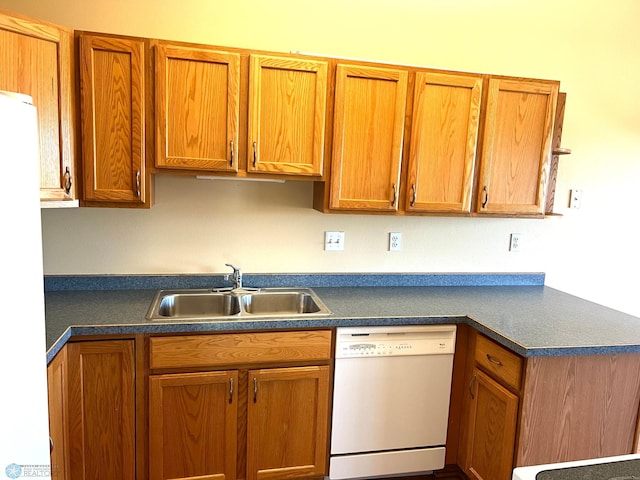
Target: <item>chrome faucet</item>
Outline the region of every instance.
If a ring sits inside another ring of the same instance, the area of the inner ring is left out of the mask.
[[[243,289],[242,282],[242,273],[241,269],[237,268],[231,264],[224,264],[233,269],[233,273],[225,275],[225,280],[231,280],[233,284],[233,289]]]

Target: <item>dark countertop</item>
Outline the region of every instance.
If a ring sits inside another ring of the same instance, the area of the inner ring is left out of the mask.
[[[542,285],[446,286],[392,286],[320,287],[312,285],[313,289],[333,313],[329,316],[298,319],[210,321],[190,322],[151,322],[144,318],[157,289],[85,290],[66,290],[50,291],[45,294],[48,362],[71,336],[215,331],[234,330],[379,325],[466,323],[524,357],[640,352],[640,318],[593,303]]]

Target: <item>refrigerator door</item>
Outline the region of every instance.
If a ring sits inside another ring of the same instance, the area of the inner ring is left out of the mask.
[[[0,205],[1,238],[0,265],[0,334],[2,341],[0,352],[0,380],[2,387],[2,406],[0,410],[0,474],[12,478],[35,476],[50,479],[47,388],[46,377],[46,354],[41,225],[40,219],[38,137],[35,106],[24,103],[25,96],[8,95],[0,91],[0,167],[3,174]]]

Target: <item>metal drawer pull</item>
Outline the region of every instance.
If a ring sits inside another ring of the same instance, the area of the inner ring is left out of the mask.
[[[65,179],[64,188],[66,194],[69,195],[71,190],[72,185],[72,181],[71,174],[69,168],[70,167],[65,167],[64,178]]]
[[[232,378],[230,378],[229,399],[229,403],[230,405],[233,401],[234,385],[234,379]]]
[[[395,182],[392,186],[393,194],[391,205],[394,206],[395,206],[397,198],[397,188]]]
[[[257,402],[258,386],[257,378],[255,376],[253,379],[254,388],[253,389],[253,402],[255,403]]]
[[[488,202],[489,194],[488,196],[488,191],[486,186],[484,186],[483,189],[484,195],[484,199],[482,204],[482,208],[486,208],[486,206]]]
[[[234,143],[232,139],[230,142],[230,166],[233,166],[234,162]]]
[[[141,175],[140,171],[137,171],[136,174],[136,196],[139,197],[140,197],[140,195]]]
[[[491,363],[501,367],[504,366],[502,362],[489,354],[486,354],[487,360]]]
[[[256,168],[257,164],[257,142],[254,141],[253,144],[253,167]]]
[[[415,183],[413,183],[411,189],[412,187],[412,198],[410,204],[411,207],[414,207],[416,202],[417,196],[417,191]]]
[[[477,379],[476,375],[474,375],[471,380],[469,386],[469,391],[471,398],[471,399],[475,399],[475,396],[473,392],[473,387],[477,380]]]

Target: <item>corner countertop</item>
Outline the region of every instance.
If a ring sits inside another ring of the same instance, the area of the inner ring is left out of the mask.
[[[171,333],[380,325],[466,323],[524,357],[603,354],[608,353],[640,353],[640,318],[587,301],[540,284],[540,278],[520,277],[514,281],[510,275],[497,281],[493,274],[462,277],[449,275],[455,281],[425,281],[421,278],[393,276],[391,282],[386,276],[363,282],[360,277],[340,277],[341,285],[321,286],[329,282],[295,276],[286,281],[312,288],[332,312],[330,316],[278,319],[180,322],[170,321],[148,321],[145,317],[157,289],[155,283],[137,281],[134,286],[110,276],[100,283],[108,289],[58,289],[45,293],[47,348],[47,363],[72,336]],[[165,288],[199,288],[192,281],[186,282],[183,276],[177,284],[172,277],[153,278]],[[262,286],[276,286],[265,277],[255,277],[255,282],[246,284]],[[210,280],[199,277],[196,283],[212,284]],[[113,289],[114,283],[125,288]]]

